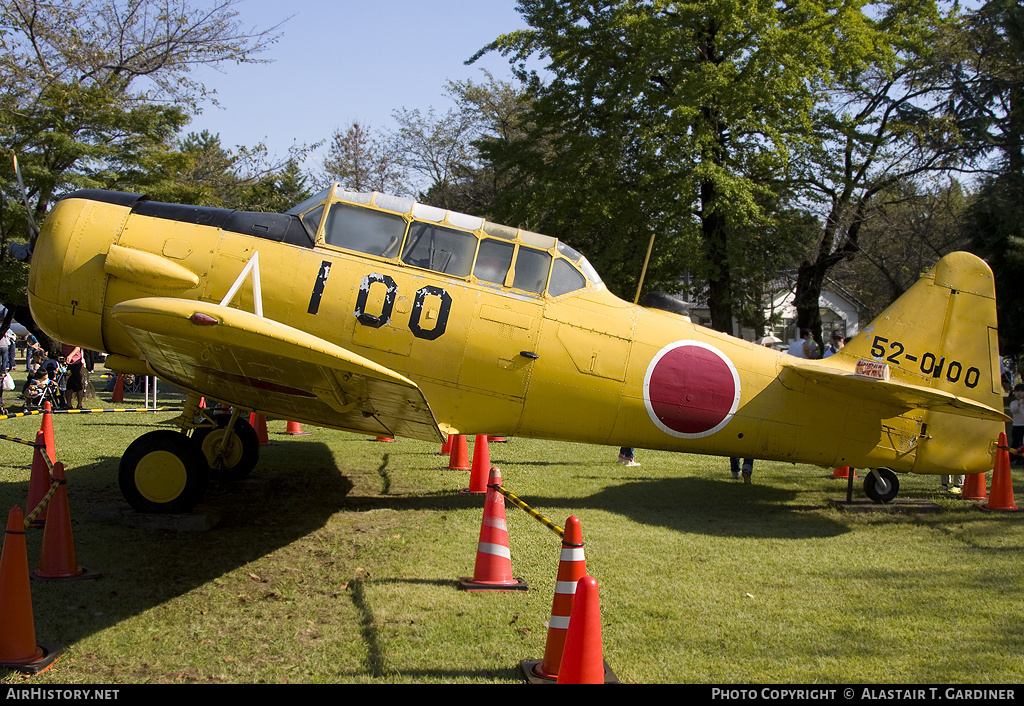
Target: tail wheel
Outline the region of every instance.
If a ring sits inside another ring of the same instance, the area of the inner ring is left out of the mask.
[[[865,494],[875,503],[887,503],[895,499],[899,490],[899,482],[895,473],[887,468],[872,469],[865,477],[864,484]]]
[[[212,417],[217,427],[198,428],[193,432],[192,439],[204,455],[206,464],[213,470],[230,479],[241,479],[247,477],[255,467],[259,460],[260,446],[259,436],[250,424],[244,418],[238,418],[232,426],[230,434],[227,429],[231,414],[219,414]]]
[[[142,435],[129,446],[122,457],[119,470],[119,483],[123,496],[137,511],[147,513],[177,513],[188,512],[200,501],[206,489],[208,468],[199,446],[182,433],[169,430],[158,430]]]

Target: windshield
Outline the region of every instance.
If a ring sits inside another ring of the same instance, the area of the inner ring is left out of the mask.
[[[300,215],[308,210],[312,207],[326,200],[331,190],[328,188],[308,198],[292,208],[285,212],[288,215]]]

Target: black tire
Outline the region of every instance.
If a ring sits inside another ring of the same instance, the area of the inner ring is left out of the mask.
[[[198,446],[184,434],[170,430],[156,430],[143,435],[134,441],[123,454],[119,470],[119,483],[122,494],[131,506],[141,513],[184,513],[194,509],[205,493],[208,476],[208,467]]]
[[[203,455],[207,466],[216,474],[223,478],[234,480],[239,480],[247,477],[258,463],[260,452],[260,442],[258,434],[246,419],[239,417],[234,424],[222,462],[217,464],[217,451],[225,430],[230,419],[230,414],[213,415],[217,428],[198,428],[193,432],[192,439]]]
[[[874,472],[870,472],[865,476],[864,483],[864,491],[868,498],[877,503],[887,503],[895,499],[898,494],[899,488],[899,482],[895,473],[889,469],[885,468],[874,469],[882,479],[877,478]]]

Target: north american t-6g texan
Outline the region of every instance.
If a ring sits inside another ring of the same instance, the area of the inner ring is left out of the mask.
[[[983,261],[965,252],[948,255],[837,354],[825,360],[804,360],[695,325],[685,316],[629,303],[611,294],[584,256],[554,238],[384,194],[347,192],[335,185],[279,215],[154,202],[139,194],[90,190],[71,193],[54,205],[33,245],[29,298],[34,321],[55,340],[108,352],[107,366],[118,372],[155,375],[189,392],[178,430],[154,430],[133,441],[120,460],[119,482],[127,501],[141,511],[185,512],[200,500],[212,470],[244,476],[257,463],[260,441],[246,419],[251,412],[335,429],[443,442],[446,434],[498,434],[868,469],[864,489],[874,501],[890,501],[899,489],[895,472],[974,474],[992,469],[998,433],[1004,429],[993,274]],[[212,415],[199,406],[202,396],[226,402],[233,413]]]

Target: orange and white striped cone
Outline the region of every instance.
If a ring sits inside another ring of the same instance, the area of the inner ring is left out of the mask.
[[[28,567],[24,520],[20,507],[15,507],[10,510],[0,562],[0,666],[26,672],[37,673],[50,665],[58,656],[56,652],[38,645],[36,641]]]
[[[59,580],[74,579],[98,579],[100,574],[85,569],[77,564],[68,500],[64,465],[59,462],[54,464],[53,479],[59,485],[50,500],[52,512],[44,530],[41,551],[40,566],[31,573],[37,579]]]
[[[544,656],[540,661],[530,660],[522,662],[523,670],[528,676],[550,681],[557,679],[562,658],[577,587],[580,579],[587,575],[580,521],[575,515],[567,519],[563,534],[560,559],[556,577],[556,583],[551,614],[548,623],[548,630]]]
[[[606,683],[603,654],[598,583],[593,577],[585,576],[578,581],[562,659],[559,669],[557,684],[601,684]]]
[[[1020,511],[1014,500],[1009,454],[1007,448],[1007,440],[1005,432],[1001,432],[999,436],[991,486],[989,502],[977,506],[984,510],[999,511]]]
[[[488,480],[491,472],[491,467],[487,435],[477,435],[474,445],[474,450],[469,487],[462,490],[463,493],[486,493]]]
[[[504,496],[493,488],[489,487],[487,492],[477,551],[473,578],[459,578],[460,587],[468,591],[523,591],[528,589],[526,582],[512,576],[511,558],[504,502]],[[491,471],[489,486],[500,486],[501,482],[500,471],[496,468]]]
[[[961,496],[962,499],[977,500],[988,500],[986,485],[986,477],[985,473],[966,474]]]
[[[468,470],[472,467],[469,460],[468,443],[465,435],[456,435],[452,443],[452,445],[448,468],[450,470]]]
[[[36,433],[35,447],[33,453],[27,502],[27,508],[30,513],[38,506],[49,490],[51,483],[49,468],[43,455],[45,446],[44,432],[41,430]],[[48,507],[44,506],[30,524],[34,527],[44,527]]]

